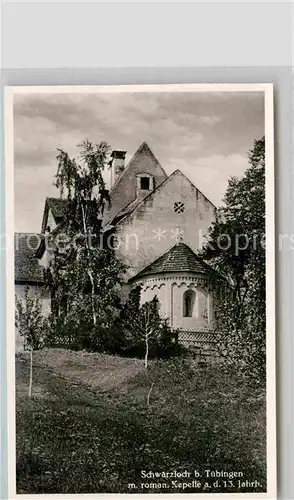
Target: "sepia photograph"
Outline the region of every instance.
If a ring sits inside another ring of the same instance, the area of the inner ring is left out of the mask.
[[[7,238],[11,239],[7,268],[9,324],[7,330],[7,362],[9,390],[10,489],[14,496],[65,494],[226,494],[275,495],[275,354],[274,243],[273,85],[269,84],[185,84],[181,85],[62,87],[9,87],[6,93],[6,145],[5,164],[7,179]]]

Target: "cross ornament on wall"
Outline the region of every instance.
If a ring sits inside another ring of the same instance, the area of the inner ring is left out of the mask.
[[[183,230],[177,227],[174,233],[175,241],[176,239],[176,244],[179,244],[182,240],[183,242]]]

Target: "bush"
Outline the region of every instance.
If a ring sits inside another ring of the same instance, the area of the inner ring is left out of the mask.
[[[133,293],[118,317],[114,321],[110,321],[110,326],[93,325],[86,314],[77,322],[70,319],[64,315],[57,317],[51,314],[44,336],[44,347],[61,347],[73,350],[84,350],[96,352],[104,352],[110,354],[118,354],[122,356],[142,358],[146,357],[146,340],[148,344],[148,358],[166,359],[184,354],[185,349],[177,343],[177,332],[171,330],[166,321],[160,317],[156,298],[140,307],[137,298],[137,290]]]
[[[149,342],[149,350],[148,357],[151,359],[167,359],[183,355],[187,350],[177,342],[177,334],[173,332],[165,325],[163,328],[159,329],[154,336]],[[138,338],[136,334],[132,335],[132,332],[128,331],[126,335],[129,339],[121,350],[120,354],[124,356],[131,357],[144,358],[146,353],[146,345],[144,339]]]
[[[119,320],[119,326],[124,332],[124,336],[125,342],[122,354],[133,357],[145,358],[145,364],[147,367],[148,359],[153,358],[158,358],[165,359],[183,354],[183,349],[178,343],[178,333],[170,328],[166,320],[162,319],[159,313],[159,304],[156,296],[149,302],[144,303],[140,308],[139,303],[140,291],[137,287],[130,295],[129,301],[125,305],[121,313]]]
[[[84,321],[74,322],[63,316],[56,317],[52,315],[49,321],[49,326],[46,333],[45,343],[45,347],[51,348],[54,347],[60,347],[77,351],[84,350],[101,352],[105,351],[115,353],[119,348],[120,340],[116,339],[114,335],[109,330],[98,325],[94,326],[84,318]]]
[[[47,326],[47,321],[42,312],[41,295],[37,294],[35,296],[30,294],[29,286],[26,286],[23,300],[16,296],[15,297],[15,326],[18,330],[20,336],[23,340],[25,348],[29,348],[31,350],[36,350],[42,348],[44,345]]]

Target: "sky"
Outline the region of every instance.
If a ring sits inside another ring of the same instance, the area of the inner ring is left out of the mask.
[[[181,170],[211,202],[217,206],[221,204],[230,176],[242,176],[248,166],[247,154],[254,140],[264,136],[264,96],[262,92],[199,92],[96,94],[15,94],[14,99],[14,136],[15,232],[39,232],[46,196],[59,196],[59,192],[53,185],[57,164],[56,160],[57,148],[61,148],[73,156],[78,157],[77,144],[86,139],[94,143],[104,140],[114,149],[127,150],[126,162],[129,161],[142,142],[146,141],[168,175],[177,169]]]

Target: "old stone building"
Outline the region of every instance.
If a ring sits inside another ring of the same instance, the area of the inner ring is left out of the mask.
[[[179,169],[168,176],[145,141],[135,153],[129,163],[125,166],[126,151],[113,151],[108,167],[111,205],[105,210],[101,224],[104,239],[110,247],[114,248],[119,259],[128,266],[124,291],[127,294],[131,287],[139,283],[142,287],[141,298],[142,303],[151,299],[156,295],[159,300],[160,312],[169,322],[172,327],[195,332],[209,330],[213,320],[213,298],[206,288],[205,279],[208,267],[197,255],[197,251],[202,247],[203,239],[215,217],[215,207]],[[16,293],[21,296],[26,285],[42,288],[42,267],[47,267],[50,257],[50,249],[46,247],[46,235],[52,235],[62,226],[66,207],[66,200],[51,198],[46,198],[40,235],[34,235],[39,239],[36,252],[25,250],[22,245],[16,254],[16,262],[22,262],[26,251],[28,255],[22,269],[21,280],[18,266],[16,266]],[[44,310],[48,311],[50,307],[50,297],[43,295]],[[34,267],[34,275],[39,277],[34,282],[28,266]]]
[[[36,257],[35,253],[41,241],[41,235],[33,233],[16,233],[14,236],[15,259],[14,260],[15,292],[16,296],[19,300],[23,300],[27,291],[29,296],[39,296],[44,316],[48,315],[50,311],[50,300],[49,291],[44,288],[44,283],[43,270]],[[16,351],[23,350],[23,340],[20,336],[18,331],[16,328]]]

